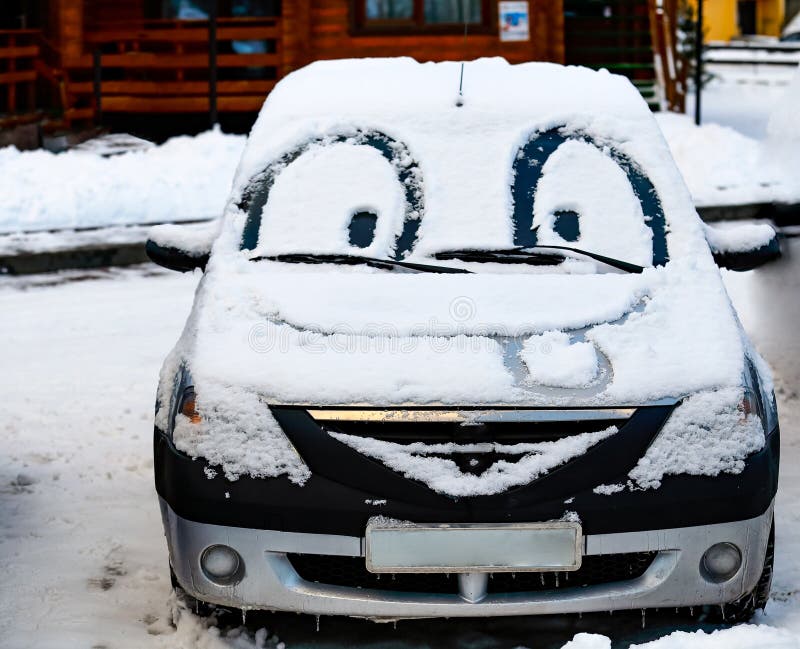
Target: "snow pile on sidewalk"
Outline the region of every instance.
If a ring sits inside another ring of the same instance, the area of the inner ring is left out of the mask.
[[[245,137],[225,134],[217,129],[192,137],[174,137],[160,146],[105,158],[93,152],[75,150],[54,154],[44,150],[20,151],[13,147],[0,148],[0,233],[39,230],[81,228],[111,225],[140,224],[212,218],[222,213],[233,176],[245,143]]]
[[[788,202],[800,200],[800,180],[791,170],[767,156],[763,143],[745,136],[731,128],[712,123],[697,127],[690,116],[666,112],[655,115],[660,127],[697,206],[735,205],[777,201]]]
[[[763,141],[752,139],[729,127],[707,122],[697,127],[690,116],[672,113],[658,113],[656,118],[697,206],[733,205],[766,202],[800,202],[800,176],[796,171],[800,165],[800,121],[797,117],[797,110],[800,105],[800,68],[788,89],[772,110],[768,128],[768,138]]]
[[[768,135],[766,145],[769,151],[779,159],[789,172],[793,174],[796,182],[800,184],[800,140],[800,118],[798,114],[800,107],[800,67],[785,94],[778,102],[771,113],[767,128]]]

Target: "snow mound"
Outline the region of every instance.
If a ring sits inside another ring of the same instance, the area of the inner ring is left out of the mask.
[[[779,140],[800,140],[800,120],[798,120],[797,110],[800,105],[800,66],[798,66],[784,95],[775,105],[770,115],[767,130],[770,137]],[[797,17],[794,23],[800,24]]]
[[[706,238],[713,251],[725,252],[744,252],[758,249],[768,244],[775,236],[775,230],[771,225],[764,223],[747,223],[725,222],[711,226],[705,225]]]
[[[655,115],[673,155],[697,206],[713,206],[747,204],[766,202],[790,202],[800,200],[800,184],[796,175],[772,155],[769,148],[763,143],[745,136],[731,128],[712,123],[696,126],[691,118],[686,115],[665,112]]]
[[[800,165],[800,120],[797,113],[800,102],[800,65],[792,78],[785,93],[776,103],[770,115],[767,127],[767,139],[765,145],[766,149],[785,170],[794,177],[796,187],[800,187],[800,176],[796,173]]]
[[[569,335],[561,331],[549,331],[537,336],[532,336],[525,341],[520,354],[527,367],[533,382],[547,386],[571,388],[586,387],[596,379],[599,370],[597,353],[593,344],[585,342],[571,343]]]
[[[0,148],[0,232],[6,232],[95,227],[110,225],[139,224],[206,219],[222,214],[232,178],[244,146],[246,137],[224,134],[217,129],[192,137],[175,137],[159,146],[108,157],[92,152],[73,150],[58,154],[40,150],[22,152],[13,147]]]

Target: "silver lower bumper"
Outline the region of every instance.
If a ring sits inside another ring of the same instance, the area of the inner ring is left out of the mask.
[[[351,588],[307,582],[298,575],[287,558],[286,552],[346,556],[363,556],[363,539],[355,537],[277,532],[195,523],[179,517],[162,501],[161,506],[172,566],[178,581],[189,594],[204,601],[238,608],[289,611],[321,615],[342,615],[372,618],[470,617],[548,614],[720,604],[732,601],[755,587],[762,570],[772,517],[772,505],[761,517],[732,523],[661,530],[585,536],[583,555],[592,555],[658,551],[654,561],[642,576],[631,580],[584,587],[568,587],[532,593],[489,594],[478,603],[470,603],[457,594],[411,593]],[[213,544],[224,544],[235,548],[244,560],[245,574],[240,582],[232,586],[220,586],[207,579],[198,563],[203,550]],[[735,543],[742,551],[743,563],[737,574],[724,584],[712,583],[703,578],[699,569],[702,555],[709,546],[724,541]]]

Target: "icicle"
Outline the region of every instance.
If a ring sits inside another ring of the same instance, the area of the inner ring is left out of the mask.
[[[721,616],[723,621],[725,621],[725,611],[724,604],[721,604],[720,606]]]
[[[579,612],[578,615],[579,619],[582,619],[582,612]]]
[[[393,630],[397,631],[397,620],[394,620],[393,623]]]
[[[558,588],[559,588],[559,573],[557,572],[554,573],[555,581],[555,587]]]
[[[242,624],[243,626],[246,625],[246,616],[247,610],[243,608],[242,611]]]
[[[317,615],[315,616],[316,620],[316,632],[319,632],[320,630],[320,615]]]
[[[693,608],[694,607],[689,607],[689,612],[691,617],[694,617]]]
[[[642,629],[645,629],[646,625],[646,611],[645,609],[641,609],[642,617]]]
[[[540,577],[541,585],[544,586],[545,586],[545,580],[544,573],[540,573]]]
[[[515,580],[515,573],[512,572],[511,574],[512,578],[512,580]]]
[[[569,581],[569,572],[564,572],[565,581]]]

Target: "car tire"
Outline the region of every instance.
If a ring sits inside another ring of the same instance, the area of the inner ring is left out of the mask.
[[[770,531],[764,563],[761,575],[754,589],[734,601],[721,606],[707,607],[705,614],[706,621],[717,623],[731,624],[749,621],[758,609],[765,609],[768,599],[772,582],[773,572],[775,537],[774,518]]]

